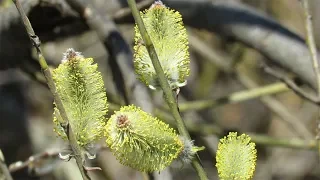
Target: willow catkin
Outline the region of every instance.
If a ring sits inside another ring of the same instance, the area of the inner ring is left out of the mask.
[[[89,145],[103,136],[104,127],[106,122],[105,116],[107,112],[108,105],[107,104],[107,99],[101,74],[97,70],[97,64],[93,64],[93,58],[85,58],[78,52],[76,52],[72,49],[68,49],[59,67],[53,70],[53,79],[56,85],[57,92],[59,95],[63,104],[69,120],[69,125],[71,126],[76,138],[78,144],[82,147]],[[64,122],[57,108],[54,108],[54,129],[57,134],[64,139],[67,137],[61,125]]]
[[[151,8],[140,13],[147,31],[155,48],[157,54],[161,65],[169,83],[172,89],[178,88],[186,85],[186,77],[189,76],[190,71],[189,67],[190,61],[189,57],[187,33],[182,21],[180,13],[167,7],[160,1],[156,1],[151,7]],[[134,66],[139,79],[152,89],[158,89],[160,86],[158,78],[149,55],[137,26],[135,26],[135,35],[134,58]]]
[[[255,148],[255,143],[249,141],[252,139],[247,135],[243,134],[238,137],[236,132],[231,132],[228,136],[221,139],[218,145],[218,148],[216,156],[216,165],[218,172],[219,178],[222,180],[228,180],[232,179],[239,180],[248,180],[252,179],[255,170],[257,155],[257,151]]]
[[[123,164],[138,170],[148,172],[159,171],[170,165],[173,160],[177,158],[180,153],[183,149],[183,143],[173,129],[166,124],[137,107],[133,105],[122,107],[119,111],[115,112],[107,122],[105,135],[107,138],[106,142],[118,160]]]

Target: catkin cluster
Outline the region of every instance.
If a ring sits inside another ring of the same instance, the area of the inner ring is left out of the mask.
[[[78,52],[76,52],[72,49],[68,49],[63,58],[61,65],[53,71],[53,77],[57,90],[67,114],[69,120],[69,124],[72,128],[79,146],[85,148],[98,140],[104,135],[106,138],[106,144],[121,163],[131,167],[140,171],[150,172],[162,170],[168,166],[175,160],[180,160],[185,163],[190,163],[196,152],[203,149],[198,147],[194,146],[193,142],[183,137],[178,136],[175,131],[167,124],[163,122],[133,105],[120,107],[122,108],[113,114],[107,122],[106,115],[108,107],[107,103],[107,99],[101,74],[97,70],[97,65],[93,63],[93,58],[85,58]],[[189,62],[188,43],[186,30],[183,25],[181,15],[176,11],[170,9],[165,6],[158,0],[147,10],[140,13],[153,42],[160,60],[161,65],[172,89],[176,89],[186,84],[186,78],[189,74]],[[139,79],[152,89],[157,89],[159,86],[158,78],[150,59],[146,48],[143,43],[141,35],[137,27],[135,27],[134,65]],[[67,140],[67,136],[63,125],[65,123],[59,111],[56,107],[54,110],[54,131],[63,139]]]

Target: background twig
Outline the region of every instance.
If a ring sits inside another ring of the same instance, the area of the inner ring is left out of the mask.
[[[315,41],[314,37],[312,21],[312,17],[310,13],[309,12],[309,4],[308,0],[303,0],[303,4],[306,21],[307,38],[307,42],[312,59],[311,57],[311,59],[313,64],[313,68],[316,76],[317,86],[318,84],[317,89],[318,95],[320,98],[320,74],[319,63],[317,57],[317,50]]]
[[[312,17],[309,11],[310,11],[309,4],[308,0],[303,0],[302,3],[303,3],[305,18],[305,24],[307,35],[306,33],[307,38],[307,42],[311,56],[313,58],[311,58],[313,65],[313,69],[315,74],[315,78],[318,86],[317,87],[317,94],[318,100],[320,97],[320,73],[319,64],[317,56],[317,50],[314,36],[312,20]],[[318,123],[318,129],[317,127],[318,133],[316,137],[318,139],[318,143],[319,153],[320,153],[320,113],[320,108],[319,106],[318,113],[318,117],[317,115]]]
[[[267,85],[262,87],[258,87],[247,90],[236,92],[226,96],[215,99],[209,100],[202,100],[187,102],[181,103],[179,104],[179,108],[181,112],[193,110],[201,110],[207,108],[211,108],[227,104],[235,103],[251,99],[256,98],[263,96],[275,94],[282,92],[285,92],[291,90],[283,83],[273,83],[275,84]]]
[[[264,66],[263,68],[265,72],[273,76],[282,81],[291,89],[300,96],[304,98],[309,101],[318,105],[320,103],[320,99],[319,96],[313,93],[304,91],[304,90],[297,85],[293,80],[285,75],[282,74],[276,70],[271,68],[272,67]]]
[[[9,170],[10,172],[14,172],[22,169],[27,167],[31,164],[41,160],[44,159],[51,157],[58,157],[59,151],[57,150],[48,150],[42,153],[31,156],[25,161],[21,162],[21,161],[16,162],[9,165]]]

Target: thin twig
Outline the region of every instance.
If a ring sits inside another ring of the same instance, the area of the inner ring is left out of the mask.
[[[296,138],[290,139],[285,138],[273,137],[266,135],[254,133],[249,133],[247,134],[251,137],[252,141],[258,144],[263,145],[275,147],[279,147],[296,149],[317,150],[316,141],[314,140],[304,140]],[[187,121],[186,126],[188,130],[189,131],[195,134],[198,134],[202,136],[215,135],[219,137],[223,136],[225,131],[225,130],[218,126],[213,124],[204,124],[194,123],[191,121]],[[154,113],[156,114],[156,116],[165,121],[169,124],[174,127],[176,127],[174,120],[168,113],[159,109],[156,109]]]
[[[23,161],[18,161],[10,164],[8,170],[12,173],[31,166],[31,165],[36,164],[36,163],[47,159],[52,158],[58,157],[60,150],[56,149],[49,149],[45,151],[41,153],[40,153],[30,156],[27,160]],[[102,146],[97,146],[97,147],[96,151],[98,152],[108,149],[108,147],[104,145],[100,145]],[[84,167],[84,168],[97,170],[96,169],[98,168],[96,167]],[[119,109],[120,109],[120,107],[116,108]]]
[[[44,159],[47,159],[53,157],[58,157],[59,151],[57,150],[48,150],[42,153],[30,156],[26,161],[21,161],[15,162],[9,165],[9,171],[11,172],[15,172],[19,170],[23,169],[30,166],[30,165],[40,161]]]
[[[309,12],[309,5],[308,0],[303,0],[304,14],[305,14],[306,22],[305,27],[306,25],[307,37],[307,42],[311,56],[314,70],[316,77],[318,88],[318,96],[320,96],[320,74],[319,63],[317,57],[317,50],[314,35],[313,31],[312,18],[311,14]]]
[[[314,71],[316,77],[317,87],[317,93],[319,99],[320,97],[320,74],[319,63],[317,57],[317,50],[314,36],[312,20],[312,17],[310,13],[309,3],[308,0],[303,0],[303,4],[305,17],[306,18],[305,23],[305,25],[307,33],[307,42],[311,57]],[[318,123],[318,132],[316,137],[318,140],[318,145],[319,151],[320,153],[320,133],[319,129],[320,125],[320,108],[319,106],[318,113],[318,117],[317,115]]]
[[[5,178],[5,180],[13,180],[12,176],[11,175],[5,162],[5,160],[2,152],[0,148],[0,179],[3,175]]]
[[[53,80],[51,72],[45,59],[42,53],[40,46],[40,41],[38,37],[35,33],[30,22],[23,9],[19,0],[12,0],[16,7],[19,12],[22,21],[29,37],[33,45],[37,52],[38,56],[39,63],[43,72],[43,73],[46,78],[49,88],[53,95],[55,103],[62,117],[65,122],[64,127],[71,146],[79,169],[82,176],[84,180],[89,180],[90,178],[84,168],[84,163],[83,165],[84,160],[81,155],[81,150],[78,144],[75,136],[73,132],[72,128],[68,122],[69,122],[67,115],[60,97],[58,93],[57,92],[56,87]]]
[[[114,21],[116,21],[120,19],[125,17],[130,16],[132,15],[131,10],[129,7],[125,7],[120,9],[113,15],[112,14],[112,19],[113,17]],[[137,3],[137,7],[139,10],[145,8],[146,8],[151,5],[154,1],[155,0],[144,0],[142,1]]]
[[[240,102],[256,98],[263,96],[275,94],[288,91],[290,90],[285,83],[275,83],[273,84],[246,90],[241,91],[233,93],[229,95],[221,97],[216,99],[195,101],[182,103],[179,105],[181,113],[182,112],[191,110],[195,111],[196,110],[202,110],[207,108],[211,108],[227,104]]]
[[[189,139],[191,139],[191,138],[182,119],[178,110],[178,106],[176,102],[175,97],[169,85],[166,77],[162,68],[154,47],[154,46],[149,36],[145,27],[142,19],[140,16],[135,0],[128,0],[128,3],[131,10],[136,23],[138,27],[142,37],[147,49],[153,65],[158,76],[160,85],[163,91],[165,99],[167,103],[170,108],[172,114],[175,119],[178,130],[181,135]],[[201,167],[200,159],[196,158],[192,161],[193,168],[194,167],[197,172],[200,179],[203,180],[207,180],[208,178],[202,166]]]
[[[273,137],[265,135],[256,134],[252,133],[248,133],[248,134],[251,138],[251,140],[257,144],[263,145],[269,147],[279,147],[296,149],[315,150],[317,150],[317,142],[314,140],[304,140],[295,138],[291,139],[275,137]]]
[[[301,88],[290,78],[288,76],[284,75],[276,70],[268,66],[263,66],[264,71],[269,74],[282,81],[283,82],[298,95],[307,100],[311,102],[312,103],[319,105],[320,103],[320,98],[316,95],[315,95],[310,92],[310,93],[305,91]]]

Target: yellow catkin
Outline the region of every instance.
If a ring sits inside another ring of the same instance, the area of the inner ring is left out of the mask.
[[[238,137],[236,132],[231,132],[228,136],[221,139],[218,145],[218,148],[216,156],[216,166],[218,170],[218,175],[221,180],[251,180],[253,177],[255,169],[257,156],[257,151],[253,142],[250,142],[251,138],[247,135],[243,134]]]
[[[160,1],[156,1],[151,7],[151,8],[140,13],[148,33],[152,41],[165,74],[172,89],[178,88],[186,85],[186,79],[190,72],[190,61],[189,57],[187,33],[182,21],[180,13],[167,7]],[[139,79],[152,89],[157,89],[160,87],[157,75],[154,68],[137,26],[135,26],[135,35],[134,58],[134,66]]]
[[[108,106],[107,103],[107,99],[101,74],[97,70],[97,64],[93,64],[93,58],[84,58],[80,53],[76,52],[72,49],[68,49],[59,67],[53,70],[53,78],[56,85],[57,91],[62,101],[68,117],[70,126],[71,126],[76,137],[78,143],[82,148],[101,138],[103,135],[104,127],[106,123],[105,115],[106,115]],[[64,139],[66,139],[66,135],[61,125],[63,121],[57,108],[54,108],[54,131]]]
[[[123,107],[118,111],[108,120],[106,127],[105,135],[107,138],[106,142],[115,156],[122,164],[141,171],[148,172],[158,171],[162,170],[171,164],[174,159],[176,159],[183,149],[183,143],[173,129],[163,122],[143,111],[139,108],[133,105]]]

